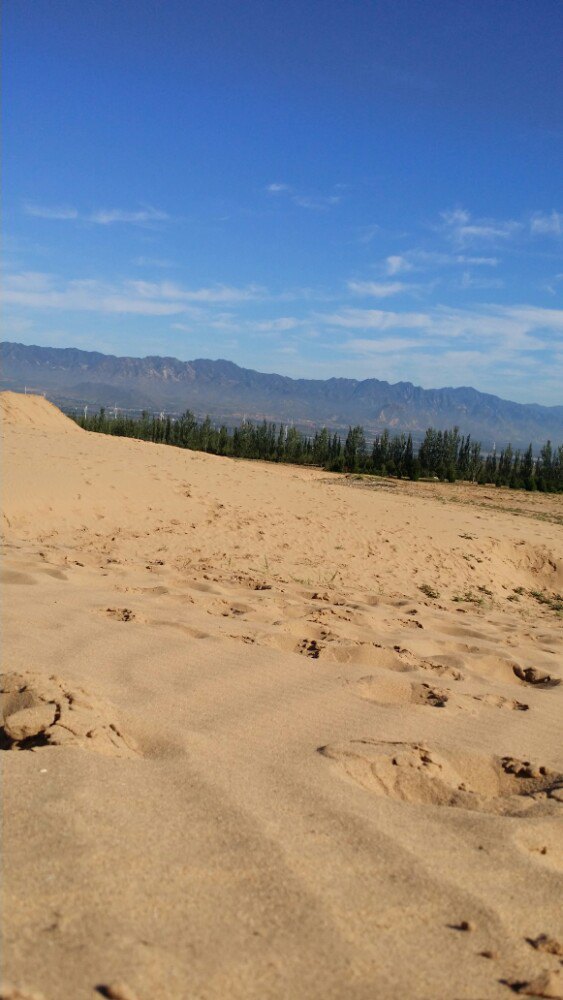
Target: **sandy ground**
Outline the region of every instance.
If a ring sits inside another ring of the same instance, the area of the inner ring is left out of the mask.
[[[485,1000],[517,994],[563,998],[563,877],[562,616],[535,596],[563,593],[563,504],[561,498],[474,487],[358,480],[294,467],[237,461],[83,432],[43,399],[4,393],[2,398],[4,497],[3,615],[4,979],[2,998],[174,1000],[224,998],[412,1000]]]

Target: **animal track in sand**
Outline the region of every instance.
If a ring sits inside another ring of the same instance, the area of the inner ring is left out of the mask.
[[[503,815],[522,815],[538,801],[545,801],[549,808],[558,808],[558,795],[563,795],[563,775],[543,767],[509,757],[484,757],[470,753],[454,754],[417,743],[393,742],[368,738],[347,741],[317,748],[321,755],[337,763],[345,775],[376,795],[410,803],[453,807]]]
[[[0,731],[0,747],[5,750],[25,750],[43,746],[76,746],[92,749],[103,754],[122,757],[131,757],[137,754],[135,747],[124,735],[114,719],[111,707],[77,687],[68,687],[61,679],[54,675],[47,678],[30,672],[5,674],[0,684],[2,727]]]

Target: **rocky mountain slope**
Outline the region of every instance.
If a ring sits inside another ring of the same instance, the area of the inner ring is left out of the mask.
[[[215,419],[237,424],[242,418],[290,421],[304,429],[325,425],[338,430],[360,422],[371,435],[386,427],[396,432],[410,431],[418,439],[429,425],[440,429],[458,425],[461,431],[481,440],[485,448],[510,442],[516,446],[539,445],[549,438],[555,443],[563,442],[563,406],[549,407],[511,402],[469,387],[424,389],[406,381],[393,384],[375,378],[363,380],[336,378],[325,380],[297,379],[245,369],[229,361],[201,359],[187,362],[165,357],[129,358],[73,349],[49,348],[5,342],[0,344],[1,388],[44,392],[57,404],[68,407],[86,405],[181,412],[189,408],[199,415],[209,414]]]

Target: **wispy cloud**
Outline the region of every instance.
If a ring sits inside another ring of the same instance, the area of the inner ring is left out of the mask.
[[[467,210],[460,208],[441,212],[442,227],[448,238],[454,243],[461,246],[473,243],[504,241],[513,236],[523,228],[522,223],[515,220],[497,220],[489,218],[482,218],[474,219]]]
[[[145,225],[150,223],[166,221],[170,218],[168,213],[150,207],[136,211],[127,211],[120,209],[103,209],[96,211],[85,217],[87,221],[102,225],[111,225],[117,223],[123,223],[137,225]]]
[[[499,278],[492,278],[473,275],[470,271],[466,270],[462,274],[459,284],[462,289],[478,289],[482,290],[491,289],[498,289],[504,287],[504,281]]]
[[[360,295],[381,298],[390,297],[409,290],[409,285],[399,281],[391,282],[350,281],[348,283],[348,289],[355,294]]]
[[[124,287],[143,298],[152,299],[165,299],[181,301],[204,303],[246,302],[263,296],[266,290],[256,285],[252,285],[241,288],[223,285],[218,285],[196,289],[186,289],[172,282],[150,282],[133,280],[126,282]]]
[[[128,281],[114,285],[91,279],[82,279],[60,282],[47,273],[24,272],[19,274],[8,275],[5,280],[3,298],[5,303],[35,309],[61,309],[71,311],[89,311],[103,313],[126,313],[150,316],[176,315],[188,311],[191,304],[202,305],[212,305],[220,303],[240,303],[259,298],[263,291],[256,286],[238,288],[222,285],[192,289],[187,289],[169,282],[153,283],[138,281]]]
[[[325,325],[349,329],[380,330],[390,329],[423,328],[430,324],[430,316],[424,313],[392,312],[394,311],[345,308],[333,313],[328,313],[315,314],[315,319]]]
[[[421,350],[441,351],[448,342],[468,348],[480,350],[486,355],[494,343],[511,354],[529,351],[563,349],[563,310],[526,305],[508,306],[493,304],[485,304],[472,308],[464,309],[438,305],[421,312],[411,312],[349,308],[344,308],[332,313],[317,313],[314,318],[326,331],[339,330],[362,331],[371,338],[379,339],[380,331],[417,331],[417,344]]]
[[[404,337],[396,336],[394,337],[386,337],[374,339],[364,338],[351,338],[344,343],[343,349],[354,354],[358,354],[362,356],[379,355],[395,355],[400,352],[420,347],[420,340],[410,337]]]
[[[34,217],[52,220],[74,220],[78,218],[79,214],[76,208],[65,206],[43,206],[30,203],[26,203],[24,206],[25,213]]]
[[[176,267],[177,265],[175,261],[169,259],[147,256],[139,256],[134,258],[132,262],[135,266],[162,269],[170,269]]]
[[[304,193],[296,190],[289,184],[279,182],[275,182],[266,186],[266,190],[270,195],[277,196],[284,196],[289,199],[292,203],[299,207],[316,211],[325,211],[341,202],[341,195],[332,193],[328,195]],[[341,189],[344,185],[336,185],[334,189]]]
[[[531,220],[530,227],[533,234],[551,235],[558,236],[563,235],[563,214],[554,210],[549,214],[539,212],[534,214]]]
[[[369,225],[360,227],[356,232],[358,233],[357,238],[357,242],[361,244],[368,245],[382,232],[382,227],[376,223]]]
[[[150,206],[146,206],[134,211],[125,210],[118,208],[100,209],[89,212],[81,212],[76,208],[68,206],[48,206],[31,203],[26,203],[23,208],[28,215],[49,220],[78,221],[105,226],[115,224],[129,224],[139,226],[146,226],[169,220],[170,216],[165,212]]]
[[[404,251],[402,255],[393,255],[386,257],[382,263],[383,269],[387,276],[391,277],[411,271],[423,272],[440,268],[454,268],[459,266],[496,267],[501,263],[498,256],[477,256],[456,252],[446,252],[416,248]]]
[[[405,256],[395,255],[389,255],[385,261],[385,268],[387,275],[392,276],[409,271],[413,269],[413,264]]]

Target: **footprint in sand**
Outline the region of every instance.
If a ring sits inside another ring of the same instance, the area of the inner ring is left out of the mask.
[[[479,695],[468,695],[473,701],[480,702],[486,706],[517,711],[529,711],[529,705],[514,699],[507,698],[503,696],[490,693]]]
[[[126,608],[108,608],[105,609],[105,614],[109,617],[122,622],[126,622],[134,620],[136,617],[135,613],[130,609]]]
[[[393,742],[367,738],[347,741],[318,748],[320,754],[336,763],[345,775],[376,795],[410,803],[455,807],[503,815],[522,815],[539,802],[549,810],[560,808],[559,795],[563,796],[563,775],[542,767],[510,757],[483,757],[472,753],[456,754],[415,743]]]
[[[318,659],[323,648],[317,641],[316,639],[304,639],[299,643],[298,652],[302,655],[307,656],[311,658]]]
[[[0,738],[0,747],[5,750],[31,750],[45,746],[76,746],[91,749],[106,755],[125,757],[137,756],[137,752],[132,742],[124,736],[114,717],[111,707],[77,687],[69,687],[57,676],[44,677],[27,672],[23,674],[9,673],[4,675],[0,684],[1,719]]]
[[[546,688],[552,688],[558,686],[561,682],[561,678],[536,668],[522,668],[515,665],[514,670],[515,676],[525,683],[531,685]]]
[[[412,682],[404,678],[387,678],[380,676],[369,675],[361,678],[352,685],[356,693],[366,700],[382,705],[386,704],[393,705],[408,703],[436,708],[453,707],[470,711],[476,702],[492,707],[511,710],[526,711],[530,708],[527,704],[500,695],[488,694],[481,695],[459,694],[448,688],[444,688],[425,682]]]
[[[424,682],[412,682],[403,677],[391,677],[368,675],[361,678],[351,686],[355,693],[364,699],[382,705],[395,705],[409,703],[441,708],[446,706],[451,694],[449,690],[434,687]]]
[[[460,681],[464,679],[464,675],[462,671],[448,661],[448,657],[437,656],[436,658],[431,660],[417,656],[409,650],[396,644],[393,648],[397,655],[402,666],[394,669],[413,670],[422,670],[431,672],[437,676],[450,678],[456,681]]]

